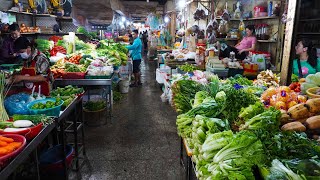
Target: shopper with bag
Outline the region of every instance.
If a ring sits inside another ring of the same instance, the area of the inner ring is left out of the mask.
[[[142,50],[142,42],[140,38],[139,37],[138,30],[133,30],[132,35],[134,40],[132,45],[128,46],[125,47],[132,52],[130,52],[130,57],[132,58],[133,64],[134,81],[135,82],[131,84],[130,87],[137,87],[138,85],[142,85],[141,80],[140,67],[142,56],[141,54]]]

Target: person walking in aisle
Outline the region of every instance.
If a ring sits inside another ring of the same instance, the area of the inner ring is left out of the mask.
[[[133,64],[134,81],[135,82],[131,84],[130,87],[137,87],[138,85],[142,85],[141,80],[140,67],[142,56],[141,54],[142,50],[142,42],[139,36],[138,30],[134,30],[133,29],[132,34],[134,40],[132,45],[125,47],[129,50],[131,50],[130,57],[132,58]]]

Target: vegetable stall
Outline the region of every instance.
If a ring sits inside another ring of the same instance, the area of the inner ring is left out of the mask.
[[[14,173],[22,170],[18,168],[27,161],[33,161],[37,164],[34,168],[29,166],[29,169],[35,170],[36,174],[35,180],[40,178],[40,174],[43,175],[41,162],[39,158],[41,151],[46,150],[46,148],[39,148],[40,145],[44,143],[49,136],[55,139],[52,143],[53,147],[59,144],[66,148],[67,142],[65,138],[65,134],[67,131],[72,132],[74,136],[78,136],[78,131],[69,131],[78,128],[82,134],[84,129],[78,125],[83,125],[82,116],[81,117],[82,109],[82,99],[83,89],[70,86],[68,88],[79,95],[63,96],[63,98],[69,98],[62,101],[58,90],[53,90],[51,94],[51,98],[46,98],[38,100],[33,100],[29,94],[29,104],[33,103],[33,106],[29,109],[36,110],[40,113],[31,114],[30,113],[24,114],[14,114],[9,116],[13,117],[9,121],[1,120],[0,124],[1,128],[0,133],[0,139],[8,135],[15,136],[24,139],[25,144],[19,149],[12,149],[5,154],[1,154],[0,159],[1,164],[0,169],[0,176],[5,179]],[[80,154],[78,146],[79,142],[83,143],[83,139],[76,139],[72,142],[74,146],[75,155],[74,159],[78,167],[79,156]],[[66,164],[66,159],[62,158],[63,162],[60,162],[62,169],[64,166],[64,172],[68,172],[70,170],[70,166]],[[52,109],[58,108],[58,115],[54,116],[48,116],[48,114],[53,113]],[[65,148],[62,148],[61,154],[66,157]],[[69,121],[73,123],[67,127],[66,126]],[[6,107],[1,112],[6,114]],[[66,179],[68,174],[69,173],[64,173]],[[58,132],[59,128],[59,134],[53,132]],[[49,101],[52,99],[56,101]],[[16,96],[16,94],[10,96]],[[77,116],[74,114],[80,114]],[[55,102],[60,102],[56,104]]]
[[[173,76],[171,80],[171,104],[178,114],[176,121],[178,134],[181,138],[181,160],[186,166],[187,178],[191,178],[193,168],[197,179],[296,179],[319,179],[320,158],[319,132],[320,126],[320,98],[309,94],[304,94],[297,89],[299,82],[294,82],[294,85],[286,86],[279,86],[277,78],[273,82],[269,80],[275,76],[269,72],[261,72],[258,80],[253,82],[244,77],[238,75],[221,81],[217,76],[209,73],[204,73],[201,80],[198,76],[199,72],[194,71],[195,76]],[[183,149],[186,149],[187,157],[187,162],[184,162]],[[312,81],[307,78],[307,83]],[[266,81],[262,80],[267,76]]]
[[[48,39],[36,39],[37,49],[46,54],[50,61],[51,66],[50,69],[54,77],[53,86],[50,96],[46,97],[39,92],[32,92],[32,94],[18,91],[22,84],[15,85],[7,84],[6,83],[10,77],[21,71],[19,68],[2,70],[0,74],[1,107],[0,138],[6,138],[4,134],[12,134],[24,139],[25,143],[21,142],[12,142],[12,145],[5,142],[0,141],[0,176],[6,179],[12,174],[21,171],[20,166],[27,161],[35,162],[36,166],[32,168],[36,174],[35,180],[45,176],[52,176],[57,175],[49,169],[44,170],[43,168],[48,166],[43,150],[48,153],[57,151],[61,151],[62,156],[59,167],[61,172],[65,179],[68,179],[68,172],[72,169],[78,172],[83,163],[87,163],[85,148],[82,112],[83,108],[82,102],[82,98],[85,92],[88,92],[88,97],[90,101],[90,90],[98,88],[104,89],[105,96],[105,104],[108,114],[106,118],[111,120],[112,100],[112,85],[113,79],[121,65],[127,65],[128,61],[127,50],[123,44],[117,43],[113,43],[108,40],[102,40],[97,44],[85,42],[76,38],[74,43],[69,41],[70,37],[67,35],[62,37],[53,36]],[[66,134],[70,134],[74,137],[72,141],[67,141]],[[53,142],[44,143],[48,138],[53,140]],[[43,143],[52,148],[42,148]],[[72,144],[70,153],[68,149],[70,143]],[[80,156],[84,157],[84,161],[80,161]],[[71,159],[73,163],[71,167]]]

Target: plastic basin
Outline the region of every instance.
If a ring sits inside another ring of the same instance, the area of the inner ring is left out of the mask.
[[[44,109],[32,109],[31,107],[35,104],[39,103],[39,102],[44,104],[48,101],[52,101],[54,102],[57,100],[54,98],[45,98],[47,99],[38,100],[30,102],[27,106],[28,110],[29,108],[30,114],[44,114],[48,116],[54,116],[59,117],[61,108],[62,104],[63,106],[64,101],[62,100],[61,100],[59,105],[52,108]]]
[[[64,169],[63,160],[64,159],[62,150],[63,146],[64,145],[57,145],[51,148],[50,148],[41,154],[39,159],[40,163],[40,168],[42,173],[47,174],[58,174],[62,175],[64,173]],[[66,160],[67,166],[70,166],[73,159],[74,150],[72,146],[70,145],[66,145]]]
[[[306,95],[307,93],[308,97],[313,98],[320,98],[320,95],[317,95],[316,93],[318,89],[319,91],[320,87],[313,87],[315,88],[311,88],[306,91]]]
[[[27,139],[25,140],[30,140],[37,136],[40,132],[42,129],[42,125],[44,124],[40,123],[38,125],[24,129],[24,130],[13,132],[5,132],[2,130],[0,130],[0,134],[16,134],[24,136]]]
[[[0,168],[2,168],[6,166],[8,163],[9,165],[10,160],[14,158],[23,150],[26,145],[27,142],[25,137],[21,135],[15,134],[3,134],[5,135],[1,135],[3,136],[14,139],[15,142],[21,142],[22,144],[19,148],[8,154],[0,157]]]

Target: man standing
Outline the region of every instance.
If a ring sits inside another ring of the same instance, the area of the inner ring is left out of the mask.
[[[142,43],[140,38],[139,37],[138,30],[133,30],[132,35],[132,36],[134,40],[132,45],[125,47],[129,50],[131,50],[130,56],[131,56],[133,63],[133,71],[135,80],[134,83],[131,84],[130,87],[137,87],[138,85],[142,85],[141,81],[140,72],[140,67],[142,56],[141,54],[142,50]]]

